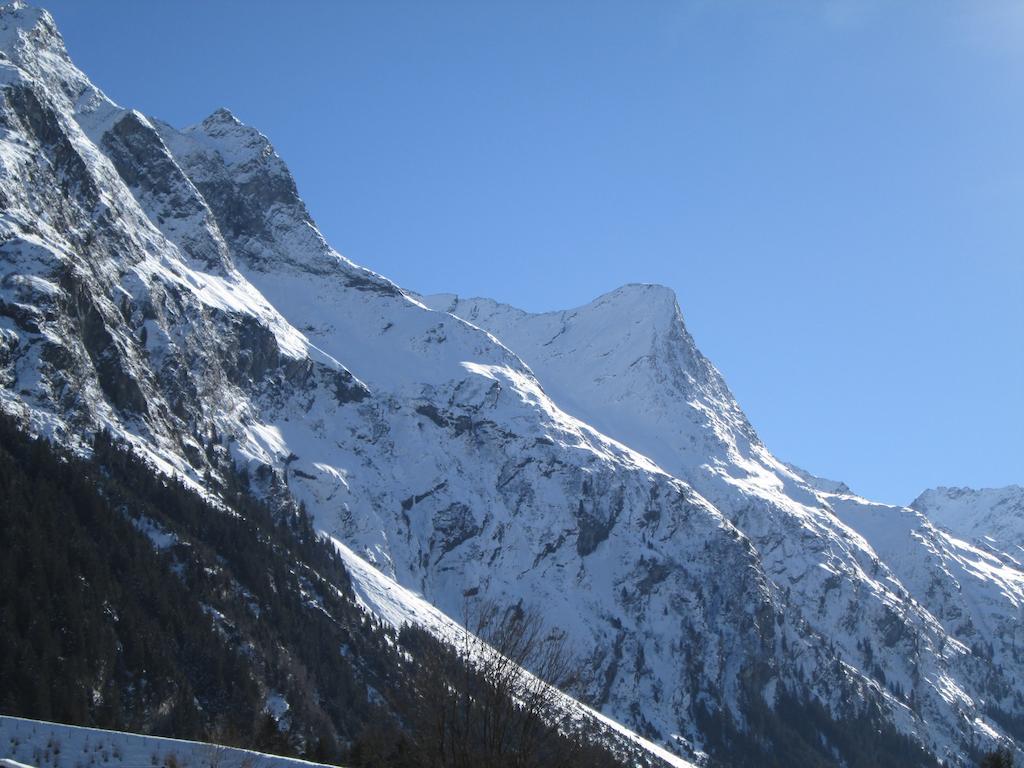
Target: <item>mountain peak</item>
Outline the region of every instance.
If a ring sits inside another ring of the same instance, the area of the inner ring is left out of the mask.
[[[664,329],[669,327],[682,318],[675,292],[670,288],[661,284],[629,283],[598,297],[588,304],[573,311],[580,312],[591,310],[611,310],[636,319],[642,318],[647,321],[654,327]]]
[[[608,292],[605,296],[620,296],[639,297],[641,296],[661,301],[677,302],[675,291],[671,288],[662,284],[634,282],[635,283],[627,283],[612,291]]]
[[[1005,552],[1013,552],[1018,559],[1024,550],[1024,487],[1016,484],[998,488],[940,487],[929,489],[920,494],[909,506],[913,509],[924,514],[932,523],[965,539],[995,545]]]
[[[918,496],[909,506],[916,509],[932,500],[940,498],[950,500],[970,500],[982,497],[986,497],[994,499],[1024,499],[1024,486],[1018,485],[1008,485],[1003,487],[977,488],[962,486],[943,486],[927,489]]]
[[[269,140],[256,129],[241,121],[229,108],[220,106],[199,123],[186,129],[190,133],[203,135],[211,137],[218,137],[226,135],[235,135],[248,137],[252,139],[258,139],[269,145]]]
[[[0,25],[6,30],[34,31],[39,29],[60,37],[52,16],[47,10],[31,6],[21,0],[11,0],[13,1],[0,3]]]
[[[67,51],[64,41],[51,14],[46,10],[30,6],[20,0],[0,4],[0,53],[23,73],[44,83],[48,94],[65,105],[77,116],[94,112],[105,105],[116,107],[73,63]]]
[[[25,56],[30,52],[46,51],[68,61],[69,59],[63,39],[51,14],[44,9],[32,7],[20,0],[0,4],[0,50],[17,63],[21,64]]]
[[[202,121],[201,125],[206,126],[227,125],[244,127],[244,124],[226,107],[221,106],[215,110]]]
[[[207,149],[216,151],[227,166],[231,168],[253,164],[261,166],[277,175],[290,178],[290,174],[277,154],[268,138],[259,131],[240,120],[227,107],[219,107],[201,122],[188,128],[184,132]]]

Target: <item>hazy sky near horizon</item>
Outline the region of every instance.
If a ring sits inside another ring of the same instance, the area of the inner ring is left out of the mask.
[[[413,290],[489,296],[533,311],[573,307],[627,282],[658,282],[674,288],[689,327],[775,455],[884,501],[907,503],[928,486],[1024,484],[1024,4],[1012,1],[692,0],[638,2],[135,2],[46,0],[75,60],[114,100],[183,127],[224,105],[269,136],[296,176],[300,191],[328,239],[345,255]]]

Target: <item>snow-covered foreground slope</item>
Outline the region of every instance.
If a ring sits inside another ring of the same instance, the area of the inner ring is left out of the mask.
[[[426,629],[438,638],[455,647],[464,647],[465,628],[418,595],[388,578],[336,539],[335,544],[341,554],[348,569],[358,598],[365,608],[398,630],[408,624]],[[678,768],[694,768],[694,764],[679,757],[628,730],[613,720],[563,694],[559,698],[560,705],[572,720],[587,724],[595,723],[607,738],[617,740],[659,758],[668,765]]]
[[[944,487],[926,490],[911,503],[911,507],[923,513],[935,524],[963,538],[980,541],[987,545],[1012,554],[1016,559],[1024,559],[1024,487],[1017,484],[1005,487],[980,489]]]
[[[1007,737],[989,709],[989,690],[1013,717],[1023,713],[1017,656],[1007,653],[1001,669],[976,652],[950,616],[958,610],[978,629],[997,619],[1011,638],[1020,626],[1011,562],[991,580],[956,545],[936,540],[937,554],[899,524],[901,510],[878,512],[919,567],[939,580],[946,602],[938,604],[863,528],[866,515],[839,513],[828,493],[848,490],[814,483],[776,460],[759,439],[719,375],[692,343],[670,290],[630,285],[577,310],[534,316],[484,300],[421,299],[337,254],[322,238],[270,141],[223,109],[184,131],[113,104],[71,63],[49,15],[15,4],[0,9],[0,201],[0,405],[57,441],[85,451],[89,432],[106,427],[158,464],[214,496],[224,475],[242,465],[268,499],[289,495],[305,502],[320,528],[447,615],[457,615],[467,594],[536,607],[565,633],[586,667],[588,704],[652,741],[674,750],[701,749],[727,728],[741,733],[781,703],[871,736],[893,727],[952,762],[967,762],[973,749]],[[445,625],[442,614],[366,597],[381,613]],[[840,747],[815,733],[812,747],[830,754]],[[381,582],[350,557],[366,585]]]
[[[31,768],[174,768],[310,768],[321,764],[207,743],[73,726],[0,715],[0,764],[9,768],[17,768],[13,763]]]

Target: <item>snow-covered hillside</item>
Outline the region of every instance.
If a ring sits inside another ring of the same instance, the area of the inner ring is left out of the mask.
[[[7,768],[118,768],[312,768],[321,764],[208,743],[189,741],[67,725],[0,715],[0,766]]]
[[[409,625],[421,627],[454,647],[465,647],[466,628],[458,622],[447,616],[420,596],[391,580],[339,541],[334,541],[349,571],[356,594],[362,605],[396,629]],[[694,768],[694,764],[637,735],[612,719],[606,717],[566,695],[561,695],[557,705],[574,721],[588,724],[595,723],[609,743],[620,743],[631,749],[635,748],[659,758],[666,764],[675,768]],[[473,644],[473,648],[485,653],[491,649]]]
[[[698,351],[686,329],[673,292],[661,286],[631,284],[573,310],[533,314],[489,300],[440,295],[421,299],[429,306],[455,314],[494,334],[521,356],[553,398],[575,416],[657,461],[660,466],[691,484],[755,543],[768,574],[804,606],[803,618],[842,647],[845,660],[895,693],[938,719],[947,704],[987,702],[1011,710],[1019,705],[1020,677],[1012,657],[1022,618],[1022,573],[1017,562],[981,552],[934,529],[919,513],[861,500],[843,483],[823,480],[774,458],[758,437],[716,370]],[[981,640],[995,644],[997,658],[977,659]],[[920,653],[922,641],[932,647],[930,653]],[[982,716],[978,727],[991,728]]]
[[[961,537],[982,542],[986,545],[1012,554],[1018,560],[1024,559],[1024,487],[1017,484],[1000,488],[973,489],[969,488],[941,487],[927,490],[911,503],[911,507],[923,513],[935,524]]]
[[[976,748],[1005,740],[1024,707],[1015,639],[1021,628],[1019,568],[1007,558],[991,563],[904,511],[855,500],[844,486],[818,482],[778,461],[762,443],[716,370],[695,347],[671,291],[658,286],[626,286],[576,310],[535,316],[491,301],[414,295],[336,253],[318,232],[284,163],[266,138],[224,109],[183,130],[112,103],[71,63],[49,14],[15,3],[0,7],[0,234],[0,406],[60,443],[86,451],[90,432],[107,427],[160,467],[214,496],[225,473],[245,466],[259,492],[303,501],[321,529],[344,543],[352,570],[376,584],[352,551],[447,615],[457,615],[468,594],[539,609],[583,660],[589,705],[650,741],[685,754],[725,747],[714,740],[764,725],[774,707],[824,719],[835,734],[813,733],[806,746],[833,756],[863,738],[887,739],[897,730],[944,759],[965,764]],[[999,664],[973,647],[979,633],[999,647]],[[389,620],[409,606],[366,599]]]

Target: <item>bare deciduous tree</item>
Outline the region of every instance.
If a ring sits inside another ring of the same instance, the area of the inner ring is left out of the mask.
[[[538,768],[551,765],[572,766],[615,764],[604,751],[588,749],[582,723],[572,721],[573,711],[566,703],[562,691],[571,689],[578,681],[578,665],[563,633],[546,626],[538,611],[520,606],[504,608],[490,601],[465,604],[463,628],[452,651],[439,645],[422,666],[419,685],[423,693],[423,723],[415,730],[422,764],[446,768]]]

